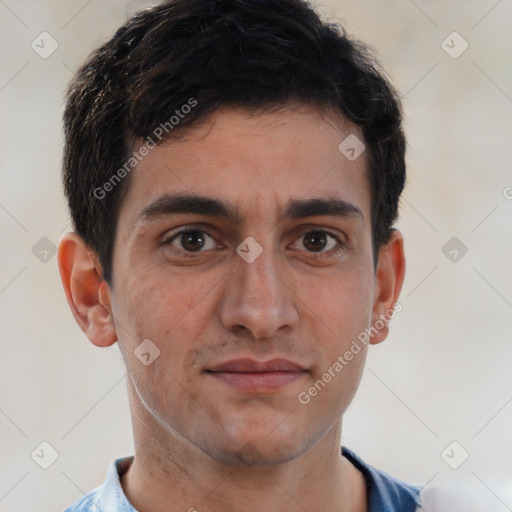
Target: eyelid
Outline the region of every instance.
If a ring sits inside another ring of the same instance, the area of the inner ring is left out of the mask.
[[[168,231],[163,235],[162,240],[159,244],[162,247],[167,251],[179,256],[184,256],[191,258],[200,257],[200,255],[224,248],[224,246],[218,241],[216,236],[213,235],[205,228],[192,225],[185,225]],[[177,246],[175,248],[174,244],[181,236],[191,232],[198,232],[202,233],[214,243],[216,247],[207,249],[202,248],[198,251],[189,251]]]
[[[350,238],[346,233],[336,228],[330,227],[325,226],[317,224],[303,224],[292,229],[289,236],[293,236],[294,240],[299,237],[311,232],[320,232],[325,233],[333,237],[345,245],[349,245]]]
[[[301,230],[298,235],[294,239],[291,245],[293,245],[300,241],[306,234],[313,233],[324,233],[333,240],[337,243],[337,247],[331,249],[327,251],[321,251],[317,252],[304,250],[306,252],[310,254],[329,254],[341,247],[346,247],[347,243],[345,242],[344,237],[340,236],[336,233],[334,233],[327,229],[317,228],[308,228],[310,229]]]
[[[202,232],[215,239],[216,238],[212,232],[215,231],[209,224],[206,228],[204,224],[198,223],[193,223],[191,224],[184,224],[171,229],[165,231],[163,235],[160,237],[163,241],[167,241],[179,235],[184,233],[198,231]]]

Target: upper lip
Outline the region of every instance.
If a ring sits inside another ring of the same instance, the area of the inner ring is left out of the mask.
[[[305,368],[299,364],[282,358],[277,358],[266,361],[259,361],[248,358],[241,358],[224,362],[210,368],[206,371],[215,372],[229,372],[246,373],[244,372],[258,373],[282,371],[289,372],[300,372],[305,371]]]

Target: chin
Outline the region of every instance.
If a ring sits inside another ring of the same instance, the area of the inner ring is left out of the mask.
[[[303,440],[298,440],[296,436],[283,434],[269,438],[268,433],[264,435],[249,435],[245,434],[238,436],[238,439],[228,439],[224,447],[219,443],[210,445],[208,451],[210,456],[219,462],[229,466],[244,467],[248,468],[262,466],[282,464],[291,461],[298,457],[307,450],[308,444]]]

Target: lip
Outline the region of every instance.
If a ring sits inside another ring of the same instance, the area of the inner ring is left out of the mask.
[[[236,359],[221,363],[205,370],[207,374],[217,380],[243,391],[253,393],[268,393],[275,392],[304,377],[307,371],[304,367],[297,363],[285,359],[279,358],[266,361],[259,361],[247,358]]]
[[[221,363],[208,369],[208,371],[213,372],[259,373],[270,372],[302,372],[306,369],[297,363],[281,358],[277,358],[266,361],[259,361],[248,358],[240,358]]]

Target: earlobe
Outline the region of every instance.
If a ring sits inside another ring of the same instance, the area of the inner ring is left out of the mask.
[[[61,279],[68,303],[75,319],[82,330],[93,344],[102,347],[110,346],[117,341],[117,336],[112,315],[110,292],[108,284],[102,279],[100,267],[97,257],[77,233],[67,233],[61,237],[58,247],[58,265]]]
[[[379,253],[379,258],[375,276],[375,284],[374,299],[372,315],[372,336],[370,342],[372,344],[376,344],[385,340],[389,332],[388,323],[395,315],[398,310],[396,307],[405,276],[405,259],[403,237],[399,230],[394,229],[392,233],[389,242],[380,248]]]

